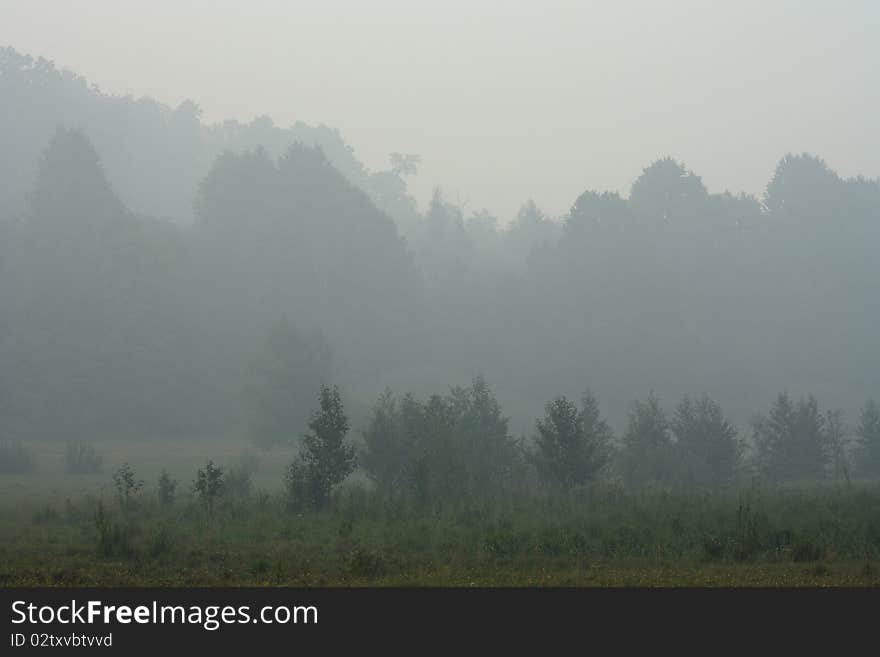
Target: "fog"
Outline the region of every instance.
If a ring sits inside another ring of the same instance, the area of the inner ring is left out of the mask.
[[[3,2],[0,28],[0,88],[0,438],[7,441],[240,439],[267,448],[298,443],[327,386],[338,386],[370,477],[390,466],[376,450],[390,440],[451,427],[467,464],[527,450],[568,413],[621,453],[617,471],[644,482],[640,458],[625,450],[640,435],[686,449],[698,416],[727,444],[724,479],[746,462],[758,468],[772,422],[791,422],[796,439],[822,445],[801,471],[772,466],[776,477],[820,477],[856,464],[871,440],[880,388],[880,349],[877,344],[880,223],[880,84],[877,78],[879,10],[869,3],[740,3],[706,9],[701,3],[618,3],[608,6],[501,3],[457,6],[248,3],[157,3],[136,12],[114,2],[79,4]],[[565,404],[583,398],[580,412]]]
[[[66,3],[37,0],[3,0],[0,43],[71,68],[110,94],[152,97],[174,108],[189,98],[199,105],[208,124],[232,118],[246,123],[265,114],[283,128],[298,122],[336,127],[369,169],[386,169],[391,151],[421,154],[420,174],[408,180],[410,190],[424,211],[437,184],[472,211],[486,208],[506,224],[529,195],[552,216],[563,216],[584,187],[625,192],[647,163],[669,154],[699,172],[710,191],[760,194],[782,154],[805,151],[822,155],[844,176],[880,176],[880,80],[878,76],[880,9],[872,2],[745,1],[724,3],[686,2],[397,2],[202,2],[158,0],[137,8],[112,0]]]

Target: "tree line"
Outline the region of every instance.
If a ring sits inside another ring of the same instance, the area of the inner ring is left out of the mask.
[[[287,486],[291,501],[297,508],[321,508],[329,502],[332,490],[359,466],[383,495],[431,503],[447,500],[485,498],[533,486],[565,491],[600,480],[619,479],[627,486],[722,487],[751,476],[775,483],[813,483],[836,478],[850,480],[850,476],[880,478],[880,407],[872,399],[865,405],[853,437],[844,426],[839,411],[820,412],[814,396],[794,400],[786,393],[779,394],[766,413],[757,415],[752,423],[751,454],[736,428],[726,418],[719,404],[708,396],[682,398],[670,417],[653,394],[632,404],[625,433],[617,438],[599,412],[597,400],[588,390],[579,401],[560,396],[548,402],[530,437],[513,438],[497,400],[481,376],[466,388],[452,387],[446,395],[434,394],[422,401],[410,393],[397,398],[388,390],[376,401],[363,432],[359,453],[346,436],[350,429],[338,388],[322,386],[319,410],[313,413],[298,459],[288,470]]]

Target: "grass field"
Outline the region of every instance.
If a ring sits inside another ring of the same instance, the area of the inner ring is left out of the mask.
[[[64,473],[64,444],[38,446],[34,472],[0,476],[0,586],[144,585],[249,585],[340,586],[363,585],[547,586],[880,586],[880,486],[876,482],[789,488],[750,487],[725,491],[624,490],[614,484],[599,484],[563,495],[528,491],[493,501],[465,501],[428,506],[376,496],[357,480],[340,491],[330,510],[300,514],[288,512],[283,494],[283,472],[293,453],[251,454],[243,443],[192,442],[182,445],[96,444],[105,461],[101,474],[76,475]],[[189,489],[196,472],[209,458],[230,468],[243,461],[253,470],[251,490],[224,496],[210,515]],[[127,509],[117,501],[112,474],[125,461],[146,484]],[[156,478],[164,467],[179,484],[174,504],[160,506],[156,494]]]

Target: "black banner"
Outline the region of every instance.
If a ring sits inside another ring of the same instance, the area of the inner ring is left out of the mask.
[[[393,648],[417,654],[435,649],[462,650],[473,648],[476,637],[499,648],[557,646],[562,642],[576,646],[614,645],[617,649],[680,647],[687,644],[712,650],[738,643],[755,649],[775,640],[784,647],[807,640],[814,647],[824,639],[831,648],[853,647],[876,632],[880,595],[879,589],[458,589],[374,589],[241,588],[227,589],[174,589],[23,588],[1,590],[4,630],[2,655],[40,648],[133,651],[171,650],[173,655],[186,646],[201,650],[264,652],[275,647],[289,651]]]

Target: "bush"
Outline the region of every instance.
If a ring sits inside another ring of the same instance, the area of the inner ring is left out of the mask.
[[[0,441],[0,474],[17,474],[30,472],[33,468],[35,459],[32,451],[20,443],[16,443],[8,441]]]
[[[67,448],[66,455],[66,466],[67,472],[74,474],[93,474],[102,472],[103,459],[91,445],[80,443],[70,443]]]

